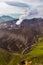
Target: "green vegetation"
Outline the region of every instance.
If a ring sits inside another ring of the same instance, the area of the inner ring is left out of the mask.
[[[11,59],[8,65],[17,65],[18,62],[20,64],[21,61],[20,54],[16,54],[16,53],[12,55],[11,58]]]
[[[38,41],[37,45],[33,48],[32,49],[30,52],[25,55],[25,59],[28,60],[30,60],[34,63],[31,65],[36,65],[43,64],[43,38],[39,38]]]
[[[5,51],[6,50],[0,49],[0,65],[18,65],[16,64],[21,62],[20,54],[14,53],[10,55],[11,54],[7,54],[9,53]]]
[[[0,49],[0,65],[17,65],[18,62],[20,65],[22,60],[28,61],[32,61],[32,64],[30,65],[40,65],[38,64],[42,65],[41,64],[43,65],[43,38],[39,38],[38,41],[38,43],[36,44],[37,45],[30,49],[32,50],[28,53],[24,55],[24,59],[21,55],[21,54],[14,53],[10,54],[8,54],[8,52],[4,51],[6,50]]]
[[[10,59],[10,57],[6,51],[2,49],[0,49],[0,65],[7,65]]]

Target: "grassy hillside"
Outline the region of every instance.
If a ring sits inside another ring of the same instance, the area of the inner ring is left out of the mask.
[[[43,65],[43,38],[39,38],[38,41],[37,45],[30,49],[32,50],[28,53],[24,55],[24,59],[22,55],[21,57],[21,54],[13,53],[11,55],[7,53],[9,52],[4,51],[6,50],[0,49],[0,65],[18,65],[18,64],[22,65],[21,62],[22,61],[24,60],[24,62],[28,61],[28,62],[32,61],[31,65]],[[29,63],[27,64],[29,65]]]
[[[9,52],[4,51],[6,50],[0,49],[0,65],[7,65],[9,63],[10,57],[8,53]]]
[[[5,51],[6,50],[0,49],[0,65],[17,65],[18,62],[20,64],[21,61],[20,54],[18,54],[14,53],[10,55],[11,54],[7,54],[9,53]]]
[[[32,48],[30,52],[25,55],[25,59],[29,61],[29,60],[32,61],[32,65],[37,65],[42,64],[43,65],[43,38],[39,38],[37,45],[33,48]]]
[[[11,55],[11,59],[9,63],[7,64],[10,65],[17,65],[18,62],[20,64],[21,61],[20,54],[17,54],[15,53]]]

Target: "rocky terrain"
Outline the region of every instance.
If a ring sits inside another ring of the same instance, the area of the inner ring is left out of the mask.
[[[38,37],[43,36],[43,19],[41,18],[32,18],[34,19],[29,19],[31,20],[27,19],[23,20],[23,21],[20,25],[16,25],[15,23],[18,19],[17,20],[13,20],[0,23],[0,48],[1,48],[8,51],[8,52],[12,53],[15,52],[13,53],[17,52],[15,53],[21,53],[22,54],[26,53],[30,51],[32,46],[36,45],[38,40]]]

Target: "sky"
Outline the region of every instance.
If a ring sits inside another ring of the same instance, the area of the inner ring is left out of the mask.
[[[17,18],[23,15],[28,15],[28,18],[35,18],[36,17],[37,18],[42,17],[43,19],[43,0],[0,0],[0,16],[5,15],[7,15]]]

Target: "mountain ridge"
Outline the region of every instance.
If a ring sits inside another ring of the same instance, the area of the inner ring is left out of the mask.
[[[25,20],[18,26],[14,23],[11,23],[14,21],[8,21],[1,24],[0,25],[0,48],[2,48],[10,52],[22,53],[23,50],[28,49],[24,52],[28,52],[27,51],[29,52],[31,48],[31,46],[37,43],[38,37],[43,35],[43,19],[39,19],[41,18],[37,19],[33,18],[35,19]],[[5,23],[6,23],[6,24],[5,25]],[[13,45],[12,46],[12,44],[13,44]]]

